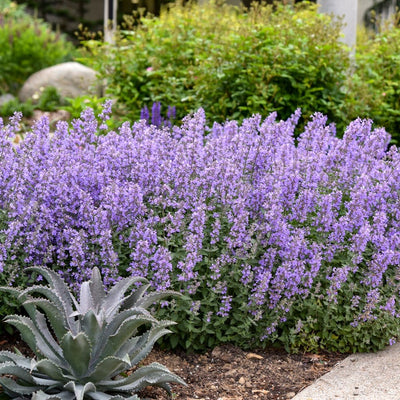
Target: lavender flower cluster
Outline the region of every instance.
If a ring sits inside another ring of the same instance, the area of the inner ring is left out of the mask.
[[[263,121],[259,115],[244,121],[241,126],[232,121],[207,127],[203,109],[185,119],[180,127],[155,128],[144,121],[123,124],[119,131],[98,135],[99,127],[92,110],[88,108],[70,125],[60,121],[54,133],[50,133],[47,118],[38,121],[18,146],[10,143],[18,125],[18,115],[7,125],[0,124],[0,210],[4,227],[0,235],[0,268],[22,272],[24,265],[48,265],[55,269],[75,287],[88,277],[93,266],[101,267],[107,285],[127,274],[146,276],[156,289],[175,288],[193,296],[192,313],[203,313],[203,323],[229,317],[239,290],[247,294],[245,308],[254,321],[264,321],[264,339],[273,333],[296,299],[305,298],[318,288],[325,299],[335,302],[341,287],[356,276],[360,285],[368,288],[368,297],[361,302],[354,296],[354,325],[374,318],[374,310],[386,310],[397,317],[399,281],[387,274],[390,268],[400,265],[400,153],[398,147],[388,147],[390,136],[382,129],[372,130],[372,121],[356,120],[350,124],[341,139],[335,136],[334,126],[326,124],[326,117],[317,113],[298,138],[293,135],[300,113],[299,109],[288,121],[277,121],[274,113]],[[204,296],[199,287],[207,289],[218,302],[216,312],[201,308]],[[380,289],[384,286],[392,288],[390,298],[380,298]],[[106,120],[111,111],[108,101],[101,117]],[[329,283],[323,291],[320,286],[322,279]]]

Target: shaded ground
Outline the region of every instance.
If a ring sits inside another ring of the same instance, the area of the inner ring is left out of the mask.
[[[202,355],[192,354],[162,352],[155,349],[148,358],[145,363],[156,361],[162,363],[188,383],[188,387],[173,385],[174,400],[225,400],[290,399],[302,389],[330,370],[340,361],[347,356],[342,354],[325,354],[319,355],[307,354],[289,355],[285,351],[277,349],[269,349],[253,352],[246,352],[232,346],[222,346]],[[151,388],[140,394],[142,397],[150,399],[169,399],[161,390]]]
[[[333,353],[316,355],[307,353],[303,354],[291,355],[282,350],[276,349],[269,349],[251,352],[244,351],[236,347],[227,345],[222,347],[218,347],[204,354],[186,354],[182,352],[167,352],[155,348],[143,364],[147,364],[155,361],[163,364],[186,381],[188,386],[173,385],[173,400],[180,400],[279,400],[290,399],[302,389],[330,370],[347,355]],[[0,350],[12,350],[16,347],[25,354],[30,355],[26,345],[20,340],[18,332],[12,336],[0,335]],[[141,398],[163,400],[168,398],[167,394],[161,389],[149,387],[139,394]]]

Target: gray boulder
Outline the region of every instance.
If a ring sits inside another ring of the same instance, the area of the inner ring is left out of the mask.
[[[96,71],[77,62],[67,62],[46,68],[37,72],[30,76],[21,89],[18,95],[19,99],[24,102],[30,99],[34,101],[38,99],[44,88],[48,86],[52,86],[56,88],[61,96],[74,98],[83,95],[91,94],[101,96],[101,86],[97,83],[96,76]]]

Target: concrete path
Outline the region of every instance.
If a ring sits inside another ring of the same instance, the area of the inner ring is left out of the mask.
[[[305,389],[292,398],[292,400],[400,400],[400,342],[377,353],[367,353],[351,355],[341,362],[332,370],[320,378],[310,386]]]

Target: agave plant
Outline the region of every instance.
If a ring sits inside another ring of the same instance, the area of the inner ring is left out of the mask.
[[[178,293],[169,291],[147,293],[149,285],[147,280],[139,277],[124,278],[115,284],[108,292],[104,289],[99,270],[94,267],[91,279],[81,285],[79,302],[74,296],[60,276],[52,270],[42,267],[34,267],[27,269],[41,275],[48,281],[48,285],[36,285],[23,290],[4,287],[0,289],[15,294],[26,310],[29,316],[11,315],[4,319],[19,330],[23,339],[36,355],[33,359],[26,358],[19,352],[0,351],[0,382],[5,394],[13,398],[39,400],[51,399],[70,400],[92,399],[96,400],[139,399],[136,393],[147,386],[159,386],[171,394],[170,382],[185,384],[183,380],[158,363],[153,363],[147,366],[137,367],[131,374],[123,373],[134,367],[148,355],[157,339],[170,332],[166,327],[173,325],[172,321],[157,321],[146,308],[165,297]],[[139,282],[134,291],[128,291],[134,284]],[[15,379],[4,376],[13,375]]]

